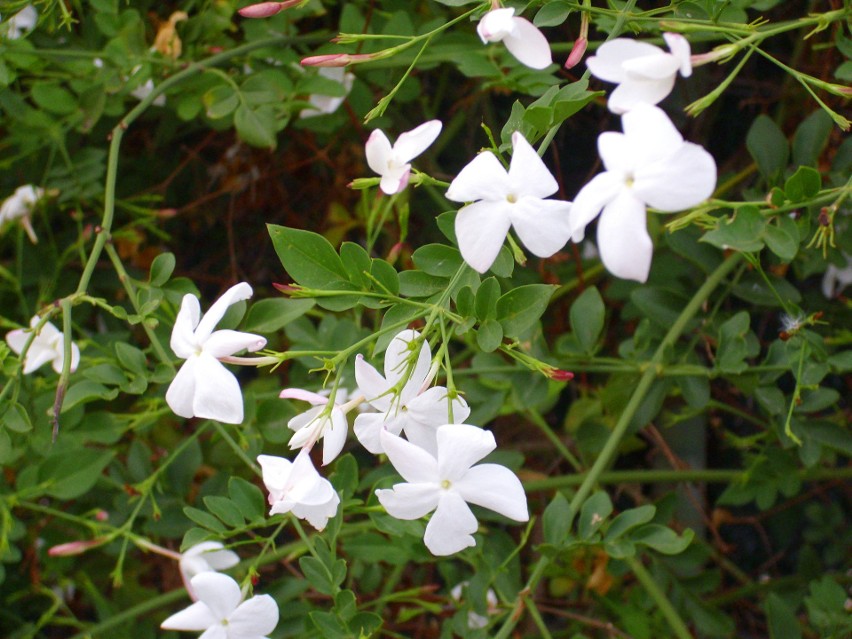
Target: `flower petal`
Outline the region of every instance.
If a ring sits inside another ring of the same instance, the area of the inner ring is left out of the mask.
[[[471,202],[479,200],[503,200],[509,192],[509,184],[508,173],[494,154],[487,150],[479,154],[463,168],[451,183],[445,194],[446,199],[458,202]]]
[[[222,295],[208,310],[201,319],[195,331],[195,338],[201,345],[209,338],[216,326],[225,314],[230,306],[240,301],[248,299],[253,295],[252,287],[247,282],[241,282],[231,287],[226,291]]]
[[[410,177],[411,164],[395,165],[396,164],[387,167],[380,180],[380,187],[383,192],[388,195],[393,195],[400,192],[406,187]]]
[[[408,440],[433,455],[437,455],[437,440],[436,435],[438,427],[450,423],[463,423],[470,414],[470,410],[464,399],[458,396],[452,401],[453,413],[453,419],[449,420],[449,402],[447,388],[439,386],[427,390],[407,403],[403,428]]]
[[[627,75],[628,80],[634,79],[639,80],[666,80],[675,76],[680,67],[680,61],[670,54],[661,51],[660,53],[654,55],[642,56],[625,61],[622,65]]]
[[[456,553],[468,547],[475,546],[475,541],[471,535],[479,528],[477,521],[471,510],[460,495],[452,491],[442,491],[437,508],[427,526],[424,537],[424,542],[428,549],[436,556],[444,556]]]
[[[382,447],[397,472],[409,483],[426,483],[435,484],[439,481],[438,470],[438,461],[428,453],[414,444],[384,430],[380,434]]]
[[[199,601],[182,610],[170,616],[160,624],[161,629],[188,631],[203,631],[214,625],[219,623],[220,619],[216,618],[205,603]]]
[[[466,263],[479,273],[485,273],[493,264],[502,246],[511,225],[510,216],[511,203],[504,201],[482,201],[469,204],[458,211],[455,221],[455,229],[460,251]]]
[[[411,363],[411,357],[413,353],[413,342],[419,338],[419,332],[414,330],[404,330],[396,335],[391,341],[386,350],[384,364],[385,376],[389,387],[394,386],[403,379],[407,379],[400,393],[401,403],[405,404],[405,399],[416,395],[425,381],[431,365],[431,350],[427,342],[423,340],[417,359],[412,368]]]
[[[484,44],[491,42],[497,42],[501,40],[514,29],[514,17],[515,8],[508,7],[508,8],[493,9],[484,15],[477,25],[477,32]]]
[[[195,415],[202,418],[214,419],[223,423],[240,424],[243,419],[243,401],[240,387],[236,377],[217,360],[208,354],[203,353],[197,357],[197,363],[194,369],[195,379],[195,394],[193,402],[193,410]]]
[[[603,207],[616,198],[624,187],[624,178],[617,172],[604,172],[596,176],[581,189],[571,206],[570,213],[570,218],[572,229],[572,238],[575,243],[583,240],[586,226],[599,214]]]
[[[376,129],[370,135],[365,145],[365,152],[368,165],[372,171],[380,175],[385,174],[392,156],[392,147],[386,135],[381,130]]]
[[[266,344],[266,339],[259,335],[231,330],[219,330],[212,333],[208,339],[204,343],[203,350],[218,359],[219,358],[229,356],[243,350],[253,352],[263,348]]]
[[[368,403],[379,411],[385,412],[390,409],[391,401],[391,396],[386,394],[391,385],[374,367],[365,361],[362,355],[358,354],[355,361],[355,373],[356,381],[360,393],[364,395]]]
[[[459,492],[466,502],[487,508],[516,521],[528,521],[529,517],[525,493],[519,478],[510,470],[503,466],[495,464],[480,464],[470,469],[463,478],[453,483],[453,489]]]
[[[269,595],[256,595],[242,603],[228,618],[228,633],[231,637],[243,639],[253,639],[264,637],[272,632],[278,624],[279,616],[279,609],[274,599]]]
[[[326,427],[323,434],[324,441],[323,446],[322,465],[325,466],[332,462],[341,452],[345,444],[348,433],[348,423],[346,418],[341,410],[334,408],[331,413],[330,428]]]
[[[605,207],[598,222],[597,241],[602,261],[608,271],[620,278],[645,282],[649,273],[653,250],[653,244],[646,228],[646,217],[644,203],[627,190]]]
[[[198,298],[190,294],[185,294],[182,300],[181,307],[176,317],[170,341],[170,345],[174,353],[180,358],[187,359],[196,352],[196,342],[194,331],[200,319],[201,312]]]
[[[672,90],[676,77],[673,75],[659,80],[627,79],[619,84],[610,95],[607,104],[610,111],[616,114],[627,114],[640,105],[655,105],[664,99]]]
[[[527,19],[520,17],[514,17],[513,22],[514,30],[503,38],[503,42],[511,54],[520,62],[526,66],[535,69],[543,69],[552,64],[552,57],[548,41],[544,34]]]
[[[633,189],[635,194],[654,208],[664,211],[680,211],[696,205],[711,196],[716,187],[717,171],[714,159],[703,147],[692,143],[684,142],[676,152],[668,158],[651,164],[636,171]]]
[[[587,68],[596,77],[607,82],[620,83],[624,81],[626,77],[623,62],[638,57],[664,53],[660,48],[648,43],[626,38],[618,38],[602,44],[598,49],[595,56],[589,57],[586,61]]]
[[[433,511],[437,507],[441,491],[437,485],[424,483],[403,483],[395,485],[392,489],[383,489],[375,490],[378,500],[389,514],[397,519],[410,520],[418,519]]]
[[[288,388],[283,390],[279,394],[279,398],[286,399],[295,399],[308,402],[315,406],[320,405],[324,405],[328,403],[328,397],[307,390],[296,388]]]
[[[380,454],[384,452],[381,442],[381,433],[384,428],[386,413],[365,413],[356,416],[354,424],[354,433],[361,444],[372,454]]]
[[[218,620],[224,620],[235,611],[242,600],[242,596],[239,586],[235,580],[224,574],[216,572],[202,572],[191,579],[192,586],[200,601],[208,607],[212,615]]]
[[[461,479],[475,463],[483,458],[496,448],[496,442],[491,432],[472,425],[462,424],[443,425],[437,430],[438,454],[438,472],[441,480],[455,481]]]
[[[519,238],[526,248],[536,256],[544,258],[550,257],[565,246],[572,234],[572,228],[570,215],[571,203],[557,200],[544,200],[531,197],[523,197],[511,209],[511,219],[512,225]]]
[[[688,77],[692,74],[691,51],[689,41],[683,35],[679,34],[666,32],[663,36],[673,56],[679,61],[680,67],[680,74],[684,77]]]
[[[393,146],[394,155],[399,163],[407,163],[421,154],[433,143],[440,133],[442,129],[442,123],[438,120],[432,120],[424,123],[412,130],[402,133]]]
[[[548,168],[533,147],[519,131],[515,131],[512,135],[513,153],[508,174],[511,191],[516,197],[531,196],[537,198],[545,198],[558,191],[558,184]]]
[[[637,169],[658,160],[667,158],[680,149],[684,142],[683,138],[674,125],[662,109],[648,104],[641,104],[622,116],[622,126],[629,145],[629,152],[634,158],[634,165]]]
[[[181,417],[190,418],[194,416],[193,408],[196,389],[196,369],[198,365],[198,357],[192,356],[184,362],[169,386],[165,396],[167,403],[174,413]]]
[[[321,531],[326,527],[328,520],[336,515],[340,500],[339,496],[335,491],[329,500],[319,504],[296,504],[293,508],[293,514],[302,519],[306,519],[316,530]]]

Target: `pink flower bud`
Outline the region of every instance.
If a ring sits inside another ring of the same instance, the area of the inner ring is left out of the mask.
[[[343,53],[339,54],[329,54],[313,56],[308,57],[301,60],[301,66],[330,67],[344,67],[356,63],[370,60],[376,57],[372,54],[350,54]]]
[[[587,38],[581,37],[576,40],[568,57],[564,65],[564,69],[570,69],[577,65],[581,60],[586,51],[588,43]]]
[[[305,0],[287,0],[283,2],[263,2],[247,6],[237,11],[241,16],[247,18],[265,18],[270,17],[286,9],[297,5]]]
[[[551,379],[558,381],[570,381],[574,378],[574,374],[572,372],[560,369],[555,368],[551,368],[544,373]]]
[[[108,541],[104,538],[97,538],[90,540],[69,542],[51,547],[48,551],[48,555],[53,557],[62,556],[70,556],[82,554],[89,549],[99,546]]]

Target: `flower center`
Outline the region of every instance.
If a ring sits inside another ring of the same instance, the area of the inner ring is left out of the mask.
[[[449,480],[445,479],[441,481],[441,488],[445,490],[449,490],[451,488],[452,484]]]
[[[625,176],[625,183],[628,188],[632,187],[635,181],[635,179],[632,173],[627,173]]]
[[[513,193],[509,193],[506,197],[507,201],[511,203],[516,203],[518,199],[516,195]]]

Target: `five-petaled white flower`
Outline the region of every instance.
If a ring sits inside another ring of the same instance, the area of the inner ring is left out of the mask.
[[[608,106],[613,113],[622,114],[641,104],[655,105],[671,93],[678,70],[683,77],[689,77],[692,71],[689,42],[681,34],[665,33],[664,37],[671,54],[650,43],[623,38],[614,39],[601,45],[594,56],[587,59],[586,63],[589,70],[597,78],[620,85],[610,94]]]
[[[13,221],[17,220],[26,231],[31,242],[35,244],[38,240],[33,228],[30,217],[34,207],[44,195],[44,189],[30,185],[22,185],[15,190],[14,194],[4,200],[0,208],[0,226]]]
[[[318,71],[318,75],[341,86],[340,95],[312,94],[307,98],[311,106],[302,110],[299,114],[299,118],[309,118],[334,113],[344,101],[352,89],[355,77],[351,72],[347,72],[344,67],[321,67]]]
[[[449,407],[448,388],[440,386],[428,388],[433,376],[431,369],[431,351],[425,339],[416,359],[412,363],[412,345],[419,336],[419,332],[406,329],[395,336],[386,349],[384,361],[384,377],[358,354],[355,364],[356,379],[360,391],[378,412],[361,414],[355,418],[354,431],[362,445],[373,454],[383,453],[380,435],[384,429],[397,436],[403,429],[409,440],[432,454],[436,452],[436,427],[449,423]],[[461,423],[470,415],[470,409],[462,397],[458,396],[452,400],[452,422]]]
[[[508,173],[493,153],[485,151],[472,160],[451,183],[446,193],[448,199],[459,202],[473,202],[459,210],[455,222],[455,230],[461,253],[465,261],[478,272],[483,273],[489,269],[499,253],[510,227],[514,228],[522,243],[537,257],[550,257],[564,246],[572,234],[569,220],[570,202],[544,199],[558,190],[558,184],[539,156],[521,133],[516,131],[512,135],[513,153]]]
[[[4,25],[6,38],[13,40],[20,38],[23,33],[31,31],[37,25],[38,19],[38,11],[31,5],[26,5],[25,7],[8,19]]]
[[[337,401],[329,408],[329,397],[301,389],[291,388],[282,390],[278,397],[284,399],[297,399],[311,403],[314,407],[294,417],[288,422],[288,426],[294,433],[289,443],[291,450],[298,448],[309,451],[320,438],[324,439],[323,452],[323,465],[327,465],[337,457],[344,447],[348,432],[348,424],[345,411]]]
[[[318,530],[324,530],[329,518],[335,516],[340,501],[339,496],[329,481],[319,475],[312,462],[308,453],[303,450],[298,454],[293,462],[281,457],[261,455],[257,458],[261,466],[264,484],[269,492],[270,515],[291,512],[300,519],[305,519]]]
[[[640,105],[622,116],[624,133],[604,132],[598,137],[598,148],[606,171],[596,176],[581,189],[572,206],[571,219],[574,241],[579,242],[584,238],[585,228],[602,210],[598,223],[597,242],[603,264],[613,275],[645,283],[650,269],[653,245],[646,228],[646,204],[665,212],[679,211],[696,205],[711,195],[716,185],[716,166],[713,157],[699,145],[686,142],[662,110],[654,106]]]
[[[191,579],[192,588],[199,599],[187,608],[168,617],[161,625],[162,629],[203,632],[202,639],[264,639],[277,627],[279,616],[278,606],[270,595],[257,595],[245,600],[237,582],[229,576],[216,572],[202,572]]]
[[[33,338],[24,360],[23,367],[24,374],[29,374],[49,362],[57,373],[61,373],[64,361],[64,334],[60,331],[50,322],[46,322],[41,328],[39,333]],[[31,338],[32,332],[41,320],[37,315],[30,320],[30,329],[15,329],[6,334],[6,340],[10,348],[17,354],[21,354],[27,341]],[[78,346],[72,342],[70,372],[76,371],[80,358],[80,352]]]
[[[243,404],[241,391],[237,378],[218,360],[244,350],[255,351],[265,346],[266,339],[258,335],[230,330],[213,330],[232,304],[250,298],[253,292],[250,285],[244,282],[231,287],[214,303],[202,318],[198,298],[190,294],[184,296],[172,333],[170,345],[176,355],[186,360],[169,387],[166,394],[167,403],[177,415],[187,418],[195,416],[236,424],[243,421]]]
[[[401,192],[408,184],[411,168],[410,161],[425,151],[434,141],[440,133],[443,124],[437,120],[431,120],[410,131],[401,134],[393,146],[383,132],[377,129],[373,131],[368,140],[365,147],[367,162],[372,171],[381,176],[380,187],[384,193],[391,195]]]
[[[510,53],[520,62],[526,66],[536,69],[543,69],[552,63],[552,57],[548,41],[541,31],[525,18],[514,16],[515,8],[502,8],[492,10],[485,14],[477,25],[477,31],[483,43],[503,42]]]
[[[239,563],[240,559],[235,552],[225,549],[222,543],[215,541],[207,541],[196,544],[180,555],[179,568],[183,582],[190,596],[194,600],[199,599],[191,586],[191,579],[202,572],[215,572],[232,567]]]
[[[407,482],[394,485],[392,489],[380,489],[375,492],[380,502],[392,517],[407,520],[418,519],[435,510],[425,530],[424,543],[434,555],[449,555],[476,544],[472,536],[479,524],[467,503],[488,508],[516,521],[523,522],[529,519],[526,497],[521,482],[513,472],[501,465],[491,464],[472,465],[496,449],[494,436],[488,431],[467,424],[448,424],[437,429],[437,455],[433,456],[414,444],[385,431],[381,433],[383,447],[393,466]]]

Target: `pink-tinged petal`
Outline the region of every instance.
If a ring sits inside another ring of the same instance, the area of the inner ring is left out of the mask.
[[[558,183],[533,147],[529,143],[521,132],[515,131],[512,135],[513,153],[508,174],[511,191],[516,197],[531,196],[537,198],[545,198],[558,191]]]
[[[609,272],[618,277],[642,282],[646,281],[650,269],[653,251],[653,244],[647,231],[645,207],[643,202],[627,190],[605,207],[598,223],[597,242],[603,264]]]
[[[293,508],[293,512],[297,517],[307,520],[316,530],[321,531],[326,527],[328,520],[336,515],[340,500],[338,495],[335,492],[328,501],[316,505],[296,504]]]
[[[496,448],[496,444],[493,434],[489,431],[471,425],[461,424],[442,425],[437,432],[438,458],[438,472],[441,480],[455,481],[461,479],[475,463],[483,458]]]
[[[228,632],[233,638],[257,639],[264,637],[272,632],[278,624],[279,616],[279,609],[274,599],[269,595],[256,595],[242,603],[230,616],[228,620]]]
[[[296,388],[288,388],[283,390],[279,394],[279,398],[286,399],[294,399],[308,402],[315,406],[328,404],[328,397],[307,390]]]
[[[372,454],[380,454],[384,452],[382,447],[380,435],[383,429],[386,416],[385,413],[367,413],[356,416],[354,424],[354,433],[361,444]]]
[[[333,409],[331,414],[330,427],[326,427],[323,434],[324,441],[323,446],[322,465],[325,466],[332,462],[341,452],[345,444],[348,433],[348,423],[345,416],[341,410],[337,409]]]
[[[527,19],[516,16],[513,20],[514,26],[512,32],[503,38],[503,42],[511,54],[520,62],[526,66],[535,69],[543,69],[552,64],[552,57],[548,41],[544,34]]]
[[[664,211],[680,211],[696,205],[711,196],[716,187],[717,171],[714,159],[705,149],[698,145],[684,142],[678,151],[668,158],[654,163],[636,171],[633,190],[636,195],[654,208]]]
[[[160,628],[169,630],[192,631],[203,631],[219,623],[221,620],[215,617],[208,606],[204,603],[199,601],[193,604],[181,611],[172,615],[162,622]]]
[[[432,120],[424,123],[412,130],[402,133],[398,138],[393,147],[394,154],[399,162],[406,164],[421,154],[433,143],[440,133],[442,129],[442,123],[438,120]]]
[[[433,511],[437,507],[441,490],[437,485],[422,483],[413,484],[409,483],[396,484],[392,489],[380,489],[375,492],[379,501],[388,513],[397,519],[410,520],[418,519]]]
[[[401,166],[394,164],[387,167],[380,181],[380,187],[383,192],[388,195],[393,195],[402,191],[407,186],[410,176],[411,164],[405,164]]]
[[[391,399],[390,395],[386,394],[391,385],[374,367],[366,362],[361,354],[357,354],[355,364],[355,373],[356,381],[360,393],[364,395],[368,403],[381,412],[386,412],[390,409]]]
[[[438,484],[438,461],[427,452],[410,442],[404,440],[383,430],[380,435],[382,447],[397,472],[409,483],[421,483]]]
[[[483,43],[498,42],[507,36],[515,27],[514,17],[515,8],[501,8],[492,10],[484,15],[477,25],[477,31]]]
[[[585,235],[585,228],[600,212],[604,206],[616,198],[625,187],[624,178],[621,174],[613,172],[604,172],[596,176],[581,189],[571,206],[570,215],[572,230],[572,238],[575,243],[582,241]]]
[[[680,67],[680,74],[684,77],[688,77],[692,74],[691,51],[689,42],[682,34],[670,33],[666,32],[663,36],[673,56],[678,60]]]
[[[616,87],[610,95],[607,104],[610,111],[616,114],[625,114],[630,112],[640,105],[655,105],[665,98],[671,91],[674,85],[675,76],[657,80],[627,79]]]
[[[253,293],[252,288],[248,283],[242,282],[231,287],[226,291],[222,295],[210,308],[201,319],[195,331],[195,337],[198,342],[202,344],[209,338],[216,326],[225,314],[230,306],[236,303],[250,298]]]
[[[642,104],[622,116],[622,123],[625,135],[629,142],[631,155],[635,158],[635,168],[639,169],[655,161],[669,157],[683,146],[683,138],[666,114],[658,107]]]
[[[202,572],[191,579],[192,586],[200,601],[208,607],[212,615],[219,620],[227,619],[237,608],[242,600],[242,596],[239,586],[235,580],[224,574],[216,572]]]
[[[261,336],[253,334],[231,330],[219,330],[212,333],[203,345],[203,350],[217,359],[223,357],[235,354],[243,350],[253,352],[263,348],[266,344],[266,339]]]
[[[457,491],[466,502],[484,507],[516,521],[528,521],[529,517],[525,493],[519,478],[510,470],[503,466],[495,464],[481,464],[470,469],[462,479],[453,482],[453,489]]]
[[[390,142],[385,134],[380,130],[376,129],[370,135],[365,145],[365,152],[368,165],[372,171],[380,175],[384,175],[387,170],[390,161],[392,157],[392,148]]]
[[[181,307],[176,318],[171,337],[170,345],[174,353],[180,358],[187,359],[197,351],[197,344],[194,331],[200,319],[201,312],[198,298],[190,294],[186,294],[182,300]]]
[[[438,506],[427,526],[424,537],[424,542],[428,549],[436,556],[444,556],[456,553],[468,547],[475,546],[475,541],[471,535],[478,529],[477,520],[461,496],[452,491],[442,491]]]
[[[471,202],[479,200],[503,200],[509,192],[509,183],[508,174],[506,170],[494,154],[489,151],[485,151],[476,156],[471,162],[466,165],[451,183],[446,192],[445,196],[452,201],[463,202]]]
[[[625,80],[624,62],[634,58],[652,55],[658,55],[664,53],[660,48],[648,43],[626,38],[617,38],[601,45],[597,50],[596,55],[588,58],[586,62],[587,67],[594,76],[607,82],[620,83]]]
[[[658,54],[638,57],[624,62],[623,67],[627,75],[627,80],[666,80],[675,76],[680,67],[680,61],[670,54],[661,52]]]
[[[511,224],[510,218],[512,203],[505,201],[482,201],[469,204],[458,211],[455,221],[455,230],[461,254],[466,263],[479,273],[485,273],[493,264],[504,242]]]
[[[572,234],[571,217],[570,219],[571,203],[557,200],[542,200],[530,197],[524,197],[511,208],[511,219],[512,225],[519,238],[525,247],[536,256],[544,258],[550,257],[565,246]]]
[[[193,408],[196,389],[196,370],[199,363],[197,357],[193,356],[186,360],[179,370],[168,388],[165,396],[167,403],[174,413],[183,418],[190,418],[194,416]]]
[[[238,424],[243,421],[243,401],[240,387],[236,377],[217,360],[205,352],[196,358],[195,372],[195,394],[193,402],[193,412],[198,417],[212,419],[225,423]]]

